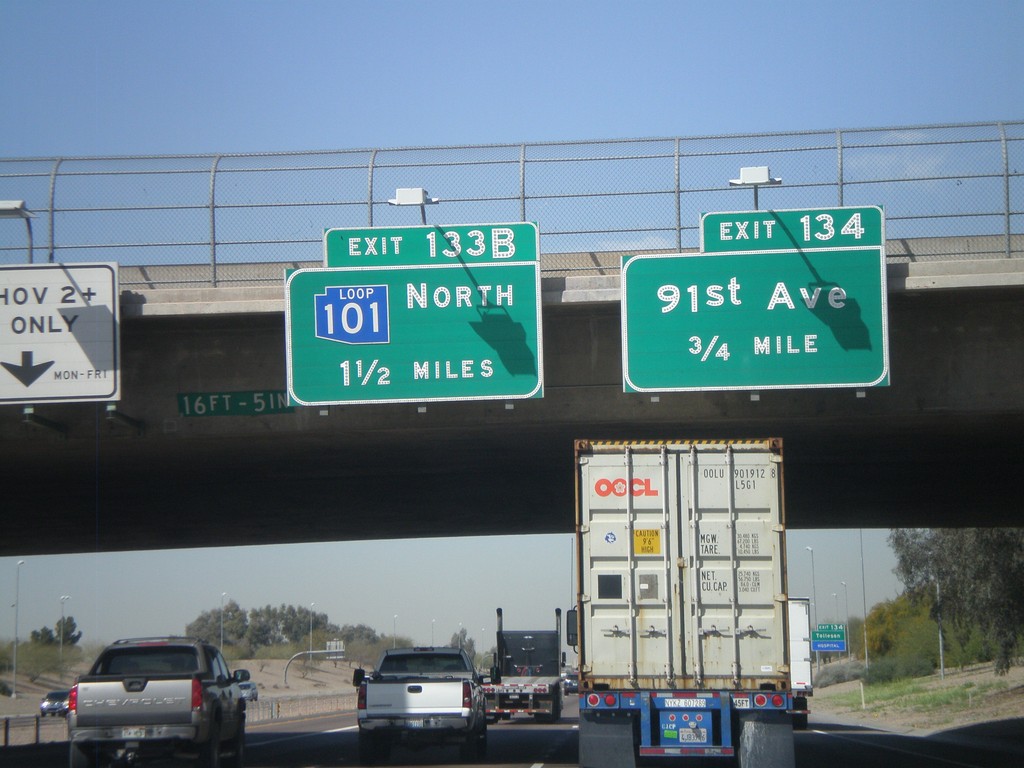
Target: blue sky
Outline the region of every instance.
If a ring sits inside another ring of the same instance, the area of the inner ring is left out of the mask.
[[[7,157],[278,151],[675,136],[984,121],[1015,119],[1024,99],[1023,9],[1014,0],[868,0],[855,3],[789,0],[777,4],[739,0],[725,4],[684,0],[641,2],[527,0],[507,3],[452,0],[375,2],[310,0],[181,2],[6,0],[0,4],[0,63],[5,74],[0,122],[0,155]]]
[[[850,2],[555,2],[416,2],[234,1],[183,2],[0,0],[0,157],[34,157],[263,152],[684,136],[1015,120],[1024,104],[1024,6],[1014,1],[891,0]],[[109,555],[26,557],[19,575],[19,635],[57,621],[62,593],[89,641],[179,631],[201,611],[218,608],[224,592],[245,607],[314,603],[336,623],[365,623],[422,641],[447,639],[462,624],[489,646],[496,606],[503,605],[510,628],[546,627],[553,610],[570,602],[570,544],[568,535],[470,540],[348,543]],[[818,595],[819,619],[838,610],[863,613],[858,531],[791,531],[789,540],[791,593]],[[866,604],[894,597],[899,591],[884,531],[864,531]],[[0,638],[12,638],[17,557],[0,559]],[[552,561],[529,578],[509,579],[506,560]],[[812,581],[809,545],[817,562]]]

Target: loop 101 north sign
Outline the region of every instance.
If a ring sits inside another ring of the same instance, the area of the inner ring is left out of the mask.
[[[448,400],[517,399],[540,397],[543,393],[539,261],[471,264],[457,262],[444,264],[302,269],[291,272],[286,281],[286,333],[289,397],[301,405],[419,402]]]

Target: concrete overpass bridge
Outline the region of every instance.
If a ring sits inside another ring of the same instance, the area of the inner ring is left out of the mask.
[[[210,203],[209,262],[179,263],[193,240],[181,235],[174,260],[151,257],[165,242],[115,248],[114,234],[96,246],[82,230],[69,245],[56,236],[62,217],[81,216],[81,202],[55,206],[51,171],[49,205],[29,206],[51,219],[40,241],[54,261],[100,261],[113,252],[121,263],[121,402],[45,404],[27,416],[21,406],[0,405],[0,460],[4,517],[3,555],[431,536],[566,532],[573,526],[572,452],[574,439],[782,437],[785,441],[788,523],[793,528],[986,525],[1019,525],[1019,479],[1024,473],[1024,266],[1020,208],[1009,194],[1017,175],[1008,163],[995,182],[1006,182],[1006,205],[983,214],[1000,223],[995,232],[950,233],[940,204],[928,214],[886,203],[891,386],[866,390],[822,389],[626,394],[622,386],[619,258],[623,252],[693,252],[692,233],[675,215],[665,247],[602,249],[587,244],[589,209],[569,228],[530,214],[567,201],[540,194],[510,197],[527,209],[508,215],[471,212],[448,220],[537,220],[553,246],[542,249],[545,397],[529,400],[330,406],[228,412],[225,393],[280,393],[286,381],[283,268],[316,265],[315,234],[294,248],[278,239],[279,248],[303,257],[247,260],[226,257],[222,225],[214,235],[214,216],[238,215],[230,202]],[[651,228],[618,226],[614,234],[637,246]],[[15,198],[9,183],[25,173],[0,175],[0,197]],[[382,224],[379,198],[370,188],[370,223]],[[22,247],[9,239],[0,256],[12,264]],[[742,210],[749,205],[712,203],[703,210]],[[556,244],[574,239],[588,248],[558,251]],[[810,207],[803,196],[773,207]],[[945,180],[964,173],[959,167],[937,172]],[[677,181],[667,198],[687,200]],[[591,195],[579,190],[565,197],[579,203]],[[971,210],[956,219],[976,223],[979,213]],[[182,400],[186,393],[206,393],[207,399]],[[899,178],[874,180],[901,187]]]
[[[5,534],[0,552],[14,554],[520,532],[564,532],[573,529],[572,451],[574,439],[782,436],[785,442],[790,527],[845,527],[1018,525],[1021,506],[1014,489],[1024,471],[1024,261],[934,267],[890,266],[891,386],[862,392],[846,389],[785,390],[712,392],[641,395],[622,392],[618,276],[544,279],[545,397],[540,400],[311,407],[267,415],[233,415],[225,398],[192,403],[225,415],[184,415],[180,393],[280,392],[285,382],[283,294],[281,288],[223,288],[123,291],[123,398],[116,408],[133,422],[109,418],[104,403],[37,406],[34,412],[67,432],[28,423],[20,407],[0,407],[0,458],[4,471]]]

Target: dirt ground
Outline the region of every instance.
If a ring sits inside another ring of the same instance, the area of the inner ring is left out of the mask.
[[[1006,676],[996,676],[990,664],[963,670],[947,670],[943,679],[938,673],[915,681],[915,688],[923,688],[936,696],[912,695],[882,703],[872,703],[869,691],[867,709],[861,709],[860,682],[854,681],[817,689],[809,702],[811,728],[816,719],[857,723],[888,730],[921,734],[947,730],[977,723],[1003,719],[1024,718],[1024,667],[1013,667]],[[939,703],[935,703],[941,692],[951,694]]]

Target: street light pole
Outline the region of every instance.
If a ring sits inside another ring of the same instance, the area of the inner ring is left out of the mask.
[[[938,578],[935,578],[936,600],[936,609],[938,629],[939,654],[940,666],[940,679],[944,679],[944,656],[942,624],[941,602],[940,587]]]
[[[817,608],[816,589],[816,583],[814,557],[814,551],[812,547],[806,545],[805,549],[810,552],[812,567],[812,624],[816,626],[816,620],[817,616],[816,612]]]
[[[315,601],[310,604],[310,618],[309,641],[309,651],[312,655],[313,647],[313,609],[315,605]]]
[[[806,546],[805,549],[810,552],[811,556],[812,570],[812,622],[812,631],[817,628],[817,614],[816,583],[814,557],[814,552],[812,546]],[[820,652],[815,651],[815,655],[817,667],[820,669]]]
[[[862,575],[862,596],[864,617],[863,624],[864,653],[865,657],[865,669],[869,668],[867,623],[868,615],[866,601],[866,586],[864,564],[863,537],[863,529],[860,529],[860,560]]]
[[[392,632],[393,648],[397,647],[396,646],[396,635],[397,617],[397,613],[393,617],[393,634]]]
[[[224,637],[224,599],[228,596],[226,592],[222,592],[220,614],[220,643],[219,648],[223,653]]]
[[[18,625],[20,596],[20,567],[26,562],[23,560],[18,560],[16,568],[16,580],[15,601],[14,605],[15,611],[14,644],[13,651],[13,671],[12,690],[11,699],[17,699],[17,657],[19,637],[19,629]]]
[[[852,643],[852,639],[849,635],[850,626],[849,617],[848,596],[847,583],[844,581],[840,581],[844,589],[844,619],[846,627],[848,658],[852,658],[852,653],[851,649]]]
[[[62,683],[63,677],[63,640],[66,632],[65,623],[65,602],[70,599],[70,595],[63,595],[60,597],[61,613],[61,620],[59,630],[59,678]]]

